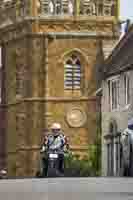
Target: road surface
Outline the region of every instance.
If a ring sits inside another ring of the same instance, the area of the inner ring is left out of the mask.
[[[0,180],[0,200],[56,200],[133,200],[133,179],[131,178],[115,178],[111,177],[113,178],[58,178],[52,179],[54,178],[44,179],[28,179]]]

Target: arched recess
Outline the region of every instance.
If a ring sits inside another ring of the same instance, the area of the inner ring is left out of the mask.
[[[115,119],[111,119],[109,125],[109,133],[112,135],[116,135],[117,131],[117,123]]]
[[[119,151],[119,142],[117,136],[118,130],[117,123],[115,119],[111,119],[109,125],[108,131],[109,131],[108,135],[107,150],[107,175],[110,176],[115,176],[118,174],[119,166],[120,168],[119,164],[120,166],[119,162],[120,162],[119,154],[120,156]]]

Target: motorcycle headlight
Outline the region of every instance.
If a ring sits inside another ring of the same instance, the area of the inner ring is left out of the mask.
[[[58,158],[58,154],[51,154],[53,153],[49,154],[49,158]]]

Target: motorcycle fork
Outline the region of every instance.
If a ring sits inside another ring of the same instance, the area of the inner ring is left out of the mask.
[[[50,165],[52,168],[56,168],[57,162],[56,164],[57,160],[52,159],[54,160],[51,159],[50,161]]]

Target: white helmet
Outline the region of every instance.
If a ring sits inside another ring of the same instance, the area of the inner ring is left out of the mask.
[[[61,125],[58,123],[53,123],[51,127],[51,129],[61,129]]]
[[[7,173],[7,171],[5,170],[1,170],[0,173],[2,175],[6,175]]]

